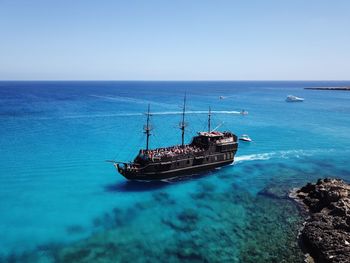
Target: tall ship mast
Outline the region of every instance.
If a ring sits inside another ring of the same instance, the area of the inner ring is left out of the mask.
[[[182,120],[179,125],[181,130],[182,131],[181,136],[182,141],[181,146],[184,147],[184,143],[185,129],[186,125],[185,120],[186,102],[186,95],[185,93],[183,105]]]
[[[144,132],[146,136],[146,149],[140,149],[138,154],[132,162],[120,162],[112,161],[118,172],[126,178],[130,180],[159,180],[195,174],[211,170],[217,167],[225,166],[234,162],[234,157],[238,148],[237,136],[228,130],[222,132],[211,129],[211,109],[209,106],[208,117],[208,130],[199,132],[194,136],[189,144],[185,144],[185,130],[187,125],[185,121],[186,105],[186,96],[185,94],[183,103],[182,118],[179,125],[181,132],[181,145],[168,146],[154,149],[150,149],[150,139],[152,127],[150,124],[150,118],[152,115],[150,111],[150,105],[148,105],[146,124],[144,127]]]
[[[144,128],[144,132],[146,135],[146,151],[150,150],[149,149],[149,138],[151,134],[152,133],[150,133],[152,129],[150,125],[150,115],[151,117],[150,108],[150,104],[148,104],[148,110],[146,114],[147,116],[146,126],[145,124]]]

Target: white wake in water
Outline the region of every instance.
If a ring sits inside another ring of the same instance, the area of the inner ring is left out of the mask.
[[[137,104],[149,104],[161,106],[167,108],[174,108],[175,105],[164,103],[157,102],[143,99],[127,97],[119,96],[109,96],[93,95],[89,95],[92,97],[110,101],[121,102]]]
[[[183,113],[180,111],[170,111],[168,112],[155,112],[151,114],[153,115],[179,115]],[[240,114],[240,112],[238,111],[211,111],[211,113],[218,114]],[[208,114],[208,111],[186,111],[186,114]]]
[[[235,157],[235,163],[233,164],[237,163],[249,161],[260,160],[267,160],[271,159],[271,158],[274,153],[262,153],[260,154],[255,154],[239,156]]]
[[[113,114],[100,114],[80,115],[69,115],[57,117],[43,117],[38,119],[71,119],[90,118],[96,118],[117,117],[123,117],[138,116],[142,116],[145,114],[143,113],[117,113]],[[155,115],[181,115],[183,111],[166,111],[162,112],[153,112],[150,114]],[[240,114],[240,112],[238,111],[211,111],[211,113],[218,114]],[[208,111],[186,111],[187,116],[188,115],[197,114],[208,114]]]
[[[244,155],[235,157],[234,161],[235,161],[232,165],[243,162],[261,160],[279,159],[300,158],[308,156],[311,156],[317,153],[334,151],[334,149],[313,150],[303,150],[299,149],[301,150],[291,150],[279,151],[263,153],[254,154],[248,155]]]

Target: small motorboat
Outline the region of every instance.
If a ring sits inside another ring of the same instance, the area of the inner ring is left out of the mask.
[[[221,100],[226,98],[227,97],[221,96],[218,98]]]
[[[304,98],[299,97],[292,95],[288,95],[286,99],[286,102],[303,102],[304,100]]]
[[[242,115],[248,115],[248,111],[244,110],[243,108],[240,113]]]
[[[252,142],[252,139],[247,135],[246,134],[242,135],[240,138],[239,136],[239,140],[247,142]]]

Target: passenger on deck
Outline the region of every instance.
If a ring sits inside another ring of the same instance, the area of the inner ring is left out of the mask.
[[[205,150],[201,148],[194,145],[185,145],[184,147],[180,146],[176,146],[164,148],[160,148],[146,151],[140,150],[140,157],[141,155],[145,155],[150,159],[168,157],[173,157],[178,155],[189,154],[197,153],[202,151]]]

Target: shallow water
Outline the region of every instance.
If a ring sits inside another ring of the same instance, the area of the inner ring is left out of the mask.
[[[3,261],[48,262],[53,261],[74,262],[120,261],[153,262],[157,261],[240,262],[301,262],[302,254],[297,244],[297,235],[302,219],[295,204],[285,196],[291,188],[328,175],[350,180],[350,169],[348,162],[350,155],[350,92],[307,90],[303,87],[322,86],[344,86],[350,84],[345,82],[0,82],[0,231],[1,235],[0,252]],[[188,123],[187,142],[197,131],[206,129],[206,111],[209,105],[214,110],[213,127],[225,122],[219,130],[230,130],[239,135],[248,133],[254,141],[250,143],[240,143],[235,164],[201,175],[174,181],[146,183],[128,182],[114,171],[113,166],[103,161],[109,159],[130,160],[146,142],[141,130],[144,120],[143,114],[149,102],[154,113],[152,120],[154,130],[151,139],[152,147],[181,143],[181,135],[177,127],[180,120],[181,104],[185,91],[188,97]],[[304,103],[285,103],[284,98],[290,94],[306,98]],[[243,108],[250,113],[246,116],[238,114]]]

